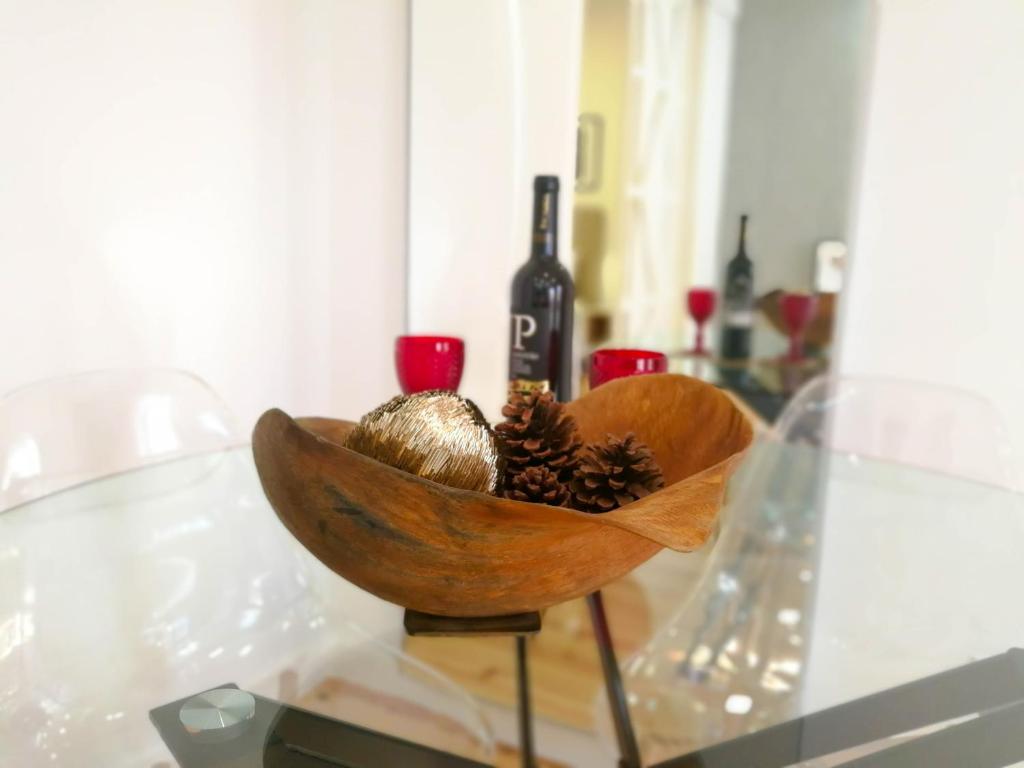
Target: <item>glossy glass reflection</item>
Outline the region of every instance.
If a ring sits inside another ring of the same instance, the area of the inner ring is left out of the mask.
[[[626,684],[645,762],[653,763],[1000,654],[1020,645],[1024,614],[1013,588],[1024,576],[1024,506],[1020,495],[1008,489],[1013,469],[999,419],[985,402],[971,395],[909,382],[821,379],[796,397],[773,432],[759,442],[732,487],[721,531],[704,574],[677,614],[644,650],[626,663]]]
[[[727,508],[728,518],[702,578],[689,601],[646,649],[624,665],[631,709],[645,761],[655,762],[787,719],[796,709],[804,669],[816,569],[818,522],[806,500],[815,494],[817,452],[810,450],[782,455],[770,445],[760,445],[736,482],[737,493]]]
[[[263,498],[248,447],[151,466],[65,491],[0,515],[0,742],[11,765],[112,766],[174,764],[149,717],[150,709],[230,682],[257,695],[471,758],[487,758],[493,746],[487,726],[468,696],[450,681],[361,629],[345,612],[356,592],[310,557],[283,528]]]

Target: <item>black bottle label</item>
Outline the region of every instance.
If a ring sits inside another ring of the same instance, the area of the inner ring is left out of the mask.
[[[511,316],[509,380],[509,395],[515,392],[524,393],[534,390],[548,391],[552,388],[551,331],[547,312],[532,312],[513,309]]]

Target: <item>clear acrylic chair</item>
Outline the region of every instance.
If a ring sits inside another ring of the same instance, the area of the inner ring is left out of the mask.
[[[1012,447],[1001,416],[989,400],[970,392],[941,385],[898,379],[825,375],[811,380],[794,396],[778,419],[773,431],[776,439],[789,442],[806,442],[845,455],[879,459],[945,473],[1011,489],[1017,489]]]
[[[674,618],[626,665],[626,687],[645,762],[652,763],[978,659],[1024,642],[1024,611],[1008,609],[1004,586],[1024,578],[1019,548],[1024,545],[1024,512],[1015,493],[1013,457],[998,412],[978,396],[945,387],[883,379],[822,377],[808,383],[791,401],[773,428],[754,449],[730,488],[721,535],[709,556],[707,569]]]
[[[23,503],[90,480],[185,455],[220,450],[243,442],[229,407],[204,381],[190,373],[175,369],[139,368],[87,372],[30,384],[0,398],[0,512]]]
[[[495,747],[480,707],[458,685],[359,626],[365,615],[352,610],[352,603],[367,599],[316,561],[282,526],[263,497],[248,448],[188,456],[79,485],[0,513],[0,748],[5,766],[59,765],[63,768],[175,766],[149,718],[150,710],[230,682],[255,694],[455,754],[487,762]],[[374,601],[378,625],[390,623],[387,605]],[[394,608],[393,626],[400,627],[400,612]]]
[[[250,456],[229,408],[211,388],[192,374],[167,368],[96,371],[20,388],[0,401],[0,543],[0,744],[16,765],[166,765],[146,714],[150,708],[221,683],[234,682],[260,694],[450,752],[486,760],[493,752],[493,741],[480,709],[466,692],[439,673],[364,630],[349,614],[355,590],[313,559],[282,527],[263,500]]]

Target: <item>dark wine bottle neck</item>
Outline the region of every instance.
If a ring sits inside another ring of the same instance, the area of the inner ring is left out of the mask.
[[[739,241],[737,255],[743,257],[747,257],[745,245],[748,216],[745,214],[741,216]]]
[[[535,190],[530,258],[557,258],[558,202],[558,194],[557,189]]]

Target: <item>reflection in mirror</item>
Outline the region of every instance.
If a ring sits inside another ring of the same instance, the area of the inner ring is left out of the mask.
[[[583,367],[594,347],[616,345],[661,349],[673,357],[673,369],[704,376],[735,388],[770,420],[799,383],[828,367],[836,305],[843,284],[872,32],[872,1],[766,0],[743,3],[738,0],[584,0],[573,241],[580,327],[584,344],[577,355]],[[692,355],[697,318],[687,316],[686,294],[691,287],[712,288],[719,298],[709,331],[709,356]],[[800,329],[788,326],[782,299],[787,293],[818,294],[813,317]],[[795,333],[804,354],[785,355]],[[745,215],[749,224],[739,246],[740,218]]]

